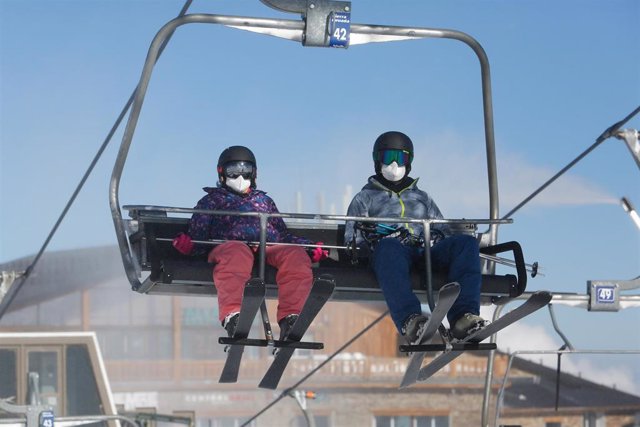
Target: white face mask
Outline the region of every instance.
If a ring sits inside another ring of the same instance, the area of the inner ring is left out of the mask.
[[[383,177],[389,181],[393,182],[400,181],[404,177],[406,170],[406,166],[399,167],[395,161],[390,164],[391,165],[386,165],[382,164],[381,171]]]
[[[236,178],[232,179],[227,177],[225,180],[225,184],[234,191],[241,194],[248,192],[251,184],[251,179],[244,179],[241,175]]]

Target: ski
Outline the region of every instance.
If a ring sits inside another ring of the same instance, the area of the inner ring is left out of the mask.
[[[419,345],[424,344],[430,340],[436,333],[443,320],[459,295],[460,290],[460,286],[456,281],[445,285],[439,290],[437,303],[428,320],[416,344]],[[400,388],[404,388],[416,382],[417,376],[419,372],[426,354],[426,351],[416,351],[415,345],[403,346],[408,351],[413,351],[413,352],[400,385]]]
[[[462,340],[454,340],[453,345],[457,344],[475,342],[479,342],[485,339],[543,307],[547,305],[552,299],[552,295],[546,291],[538,291],[532,295],[522,304],[482,329],[474,333]],[[417,377],[417,381],[424,381],[465,352],[462,350],[451,350],[443,353],[434,359],[428,364],[425,367],[421,368]]]
[[[262,280],[258,278],[253,278],[248,281],[244,289],[242,303],[237,325],[232,339],[247,339],[253,322],[257,312],[263,301],[265,296],[265,286]],[[244,345],[230,345],[227,350],[227,357],[219,381],[221,383],[232,383],[237,381],[242,356],[244,349]]]
[[[293,325],[287,338],[284,343],[293,341],[298,342],[302,339],[307,329],[321,309],[331,296],[335,287],[335,280],[329,275],[322,275],[315,279],[312,288],[297,320]],[[296,348],[283,345],[278,345],[279,349],[275,356],[273,361],[259,384],[259,388],[276,389],[287,365]]]

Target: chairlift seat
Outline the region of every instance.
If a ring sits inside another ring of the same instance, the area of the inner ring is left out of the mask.
[[[141,272],[149,272],[148,276],[135,291],[148,294],[191,295],[205,295],[212,296],[216,294],[212,273],[213,265],[207,262],[206,255],[194,256],[183,255],[173,248],[171,240],[181,232],[187,232],[189,218],[169,217],[163,212],[133,210],[129,213],[137,223],[137,231],[130,236],[130,243]],[[373,270],[366,265],[352,263],[350,255],[343,250],[331,250],[329,258],[313,265],[313,275],[330,274],[335,278],[336,286],[332,299],[342,301],[383,301],[384,297],[378,285]],[[482,287],[482,303],[492,303],[504,298],[513,298],[519,296],[526,289],[526,271],[520,245],[516,242],[507,242],[499,245],[481,248],[482,252],[493,254],[508,251],[513,251],[516,262],[517,275],[509,274],[483,274]],[[344,246],[344,224],[303,224],[289,222],[288,227],[291,232],[299,236],[303,236],[313,241],[321,241],[327,245]],[[412,284],[414,292],[423,303],[427,303],[427,291],[425,287],[424,271],[415,268],[412,274]],[[266,297],[277,298],[276,269],[267,264],[265,271]],[[446,283],[446,274],[442,272],[434,272],[432,278],[433,289],[437,290]]]

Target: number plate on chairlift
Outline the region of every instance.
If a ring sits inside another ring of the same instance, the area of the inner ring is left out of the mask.
[[[350,13],[346,12],[332,12],[329,17],[329,47],[348,48],[350,37]]]
[[[619,296],[619,286],[615,283],[607,281],[588,281],[588,291],[590,295],[589,308],[590,311],[617,311],[620,309]]]
[[[53,411],[47,410],[46,410],[40,413],[39,427],[54,427],[54,415]]]

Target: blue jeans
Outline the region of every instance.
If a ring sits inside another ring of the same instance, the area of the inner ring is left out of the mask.
[[[372,259],[372,266],[390,311],[391,317],[400,332],[406,318],[412,314],[421,313],[421,308],[419,300],[413,292],[411,284],[411,270],[415,264],[424,262],[424,248],[409,247],[392,238],[381,239],[373,252]],[[432,247],[430,252],[433,271],[446,271],[448,282],[458,282],[461,287],[459,296],[447,315],[450,324],[452,325],[465,313],[479,314],[480,302],[481,273],[479,255],[479,247],[477,241],[473,236],[465,235],[453,235],[437,243]]]

